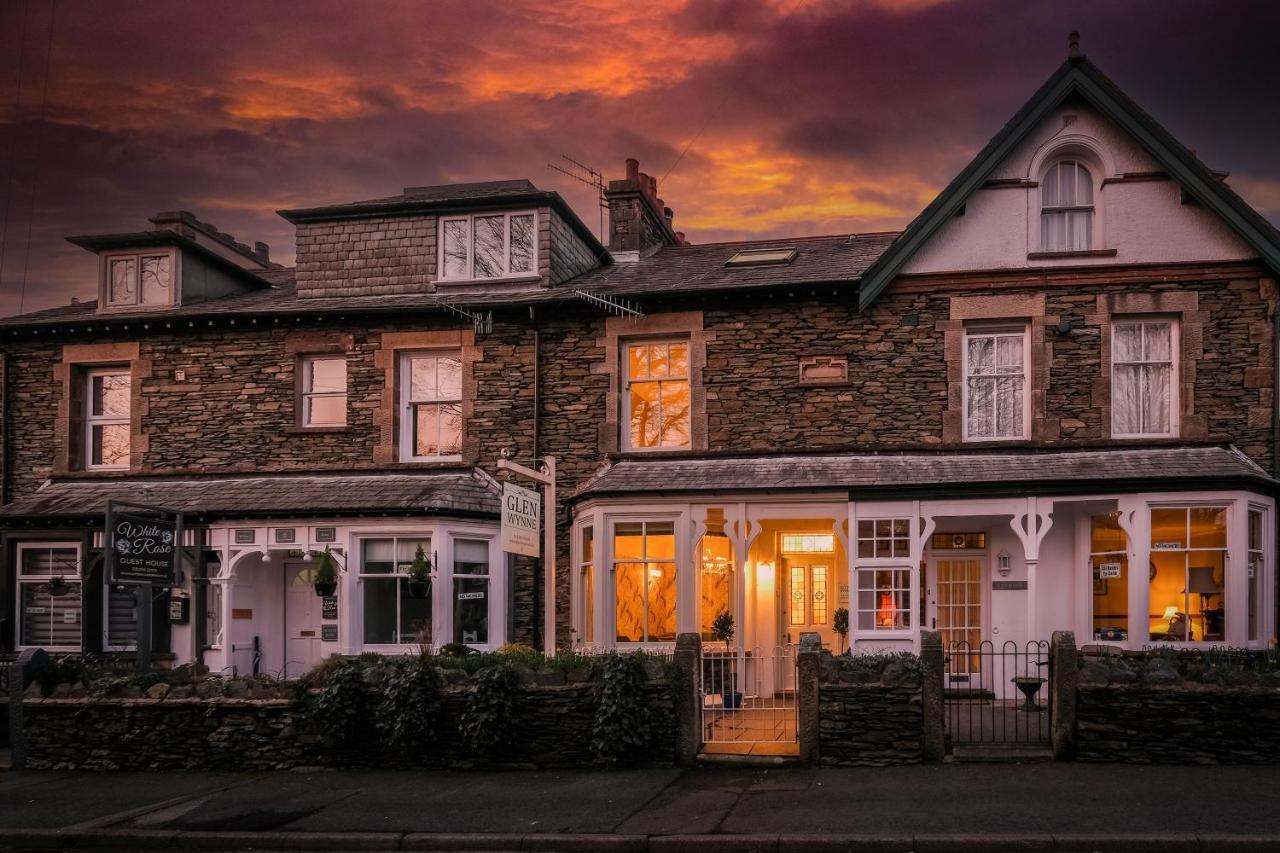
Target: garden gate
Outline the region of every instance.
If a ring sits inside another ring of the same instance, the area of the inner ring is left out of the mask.
[[[1049,642],[1032,640],[1021,645],[1013,641],[1005,641],[998,647],[991,641],[983,641],[975,645],[961,639],[948,644],[945,657],[943,702],[947,742],[951,745],[1007,745],[1048,746],[1051,734],[1049,714],[1050,701]]]
[[[742,751],[749,752],[755,744],[795,745],[797,738],[797,713],[796,690],[797,665],[796,646],[788,644],[765,651],[758,647],[748,650],[719,650],[709,645],[703,645],[700,675],[702,742],[743,745]]]

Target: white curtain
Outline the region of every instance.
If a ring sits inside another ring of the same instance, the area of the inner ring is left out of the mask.
[[[1172,325],[1166,322],[1117,324],[1113,326],[1112,349],[1113,372],[1112,387],[1113,435],[1161,435],[1169,433],[1172,427],[1173,347]]]
[[[1024,433],[1024,395],[1025,377],[1023,332],[971,335],[967,339],[967,377],[968,395],[966,417],[966,433],[969,438],[1022,438]]]

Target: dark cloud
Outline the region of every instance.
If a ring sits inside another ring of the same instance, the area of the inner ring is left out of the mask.
[[[32,309],[93,293],[94,259],[62,241],[65,234],[142,228],[154,211],[187,207],[244,240],[267,240],[279,260],[292,259],[292,232],[274,209],[383,196],[410,185],[519,176],[564,193],[589,225],[600,221],[591,190],[545,168],[567,154],[616,176],[629,155],[658,177],[679,226],[697,240],[901,228],[1065,58],[1066,32],[1079,28],[1090,57],[1212,166],[1233,171],[1232,183],[1265,213],[1280,221],[1280,111],[1274,110],[1280,75],[1272,61],[1280,4],[1140,0],[1072,3],[885,0],[735,2],[716,0],[641,5],[602,0],[565,4],[542,0],[389,0],[357,11],[347,0],[118,3],[96,0],[59,5],[43,122],[39,117],[51,0],[11,0],[0,6],[0,211],[4,219],[0,313],[18,308]],[[14,97],[20,56],[23,74],[21,103]]]

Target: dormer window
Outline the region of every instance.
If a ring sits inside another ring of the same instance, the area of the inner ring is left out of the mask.
[[[535,212],[483,214],[441,218],[439,226],[440,236],[439,279],[446,281],[461,281],[533,276],[537,274],[536,259],[537,218]]]
[[[173,303],[173,255],[169,252],[153,252],[123,255],[109,255],[104,258],[103,304],[109,308],[118,308],[142,306],[167,306]]]
[[[1093,248],[1094,192],[1092,175],[1087,167],[1078,160],[1066,159],[1051,164],[1045,172],[1041,182],[1041,250],[1048,252],[1088,251]]]

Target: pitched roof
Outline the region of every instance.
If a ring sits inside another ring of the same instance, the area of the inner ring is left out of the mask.
[[[1136,139],[1167,173],[1204,207],[1217,214],[1274,269],[1280,272],[1280,232],[1251,207],[1220,178],[1129,97],[1095,65],[1081,55],[1069,58],[933,201],[914,220],[866,272],[860,285],[859,304],[864,308],[871,304],[898,274],[907,262],[955,213],[1042,120],[1069,97],[1079,97]]]
[[[406,474],[336,475],[323,474],[238,477],[146,478],[111,480],[66,480],[46,482],[37,492],[0,507],[0,519],[43,517],[90,517],[104,514],[107,500],[132,501],[205,517],[228,518],[303,515],[347,515],[387,512],[406,515],[449,514],[497,516],[500,490],[492,478],[475,468],[447,471]]]
[[[1226,483],[1259,485],[1270,491],[1280,484],[1234,447],[1202,446],[1198,447],[1142,447],[1109,449],[1040,451],[1025,450],[786,455],[625,460],[604,469],[576,493],[576,497],[606,494],[804,490],[847,490],[854,495],[914,493],[921,496],[938,494],[940,488],[961,491],[980,487],[985,496],[1006,491],[1021,495],[1064,491],[1105,492],[1129,489],[1135,486],[1182,488]]]
[[[602,294],[636,296],[659,293],[738,289],[755,287],[855,282],[892,242],[897,233],[873,233],[861,235],[838,235],[802,238],[784,238],[705,244],[666,246],[636,262],[615,264],[593,270],[561,286],[583,289]],[[788,264],[730,267],[725,262],[743,250],[795,248],[796,256]]]

